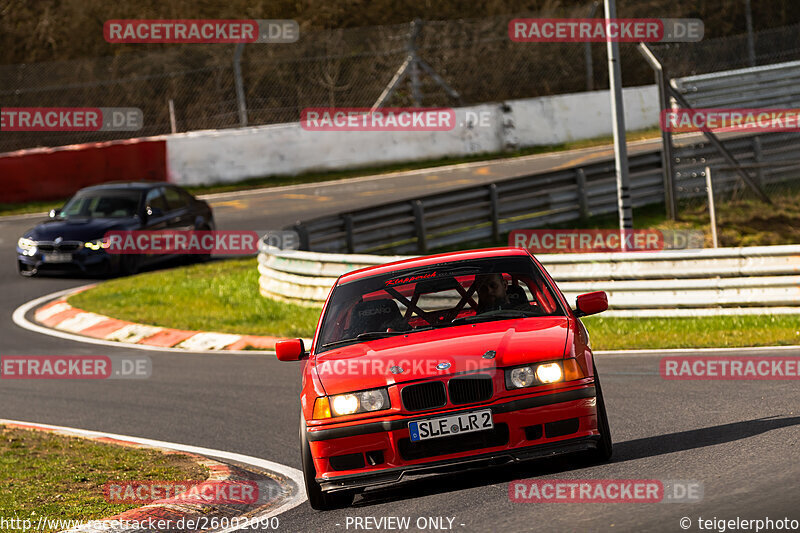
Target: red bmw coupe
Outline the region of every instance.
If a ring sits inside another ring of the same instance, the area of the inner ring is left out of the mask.
[[[309,352],[299,339],[278,342],[276,349],[278,360],[305,362],[302,385],[300,442],[307,494],[312,508],[323,510],[350,505],[356,493],[432,473],[496,465],[578,451],[596,462],[610,459],[612,444],[603,398],[586,330],[578,317],[605,311],[608,306],[604,291],[578,296],[574,311],[543,267],[526,249],[500,248],[427,256],[358,270],[341,276],[328,296]]]

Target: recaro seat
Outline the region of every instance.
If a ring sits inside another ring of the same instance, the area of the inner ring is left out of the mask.
[[[396,302],[390,299],[374,300],[364,301],[355,305],[352,312],[350,326],[346,333],[346,337],[352,338],[362,333],[377,331],[386,331],[387,328],[398,325],[402,322],[402,316]]]

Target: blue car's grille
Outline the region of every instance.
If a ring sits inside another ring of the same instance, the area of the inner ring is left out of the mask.
[[[37,249],[44,252],[73,252],[78,250],[83,246],[83,242],[77,241],[63,241],[59,243],[56,243],[52,241],[40,241],[36,243]]]

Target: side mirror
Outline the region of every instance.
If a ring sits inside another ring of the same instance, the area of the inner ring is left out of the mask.
[[[59,215],[59,214],[61,210],[59,209],[51,209],[49,212],[49,218],[54,218]]]
[[[603,291],[597,291],[580,295],[576,299],[576,309],[575,313],[578,317],[590,315],[599,313],[608,309],[608,303],[607,294]]]
[[[304,344],[302,339],[290,339],[276,342],[275,349],[277,357],[280,361],[297,361],[308,355],[305,351]]]
[[[155,207],[153,207],[147,206],[145,211],[146,217],[147,218],[153,217],[156,218],[163,216],[164,213],[162,209]]]

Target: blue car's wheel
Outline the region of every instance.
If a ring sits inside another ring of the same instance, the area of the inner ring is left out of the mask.
[[[37,269],[25,264],[18,260],[17,265],[17,270],[20,275],[24,277],[34,277],[37,273]]]

